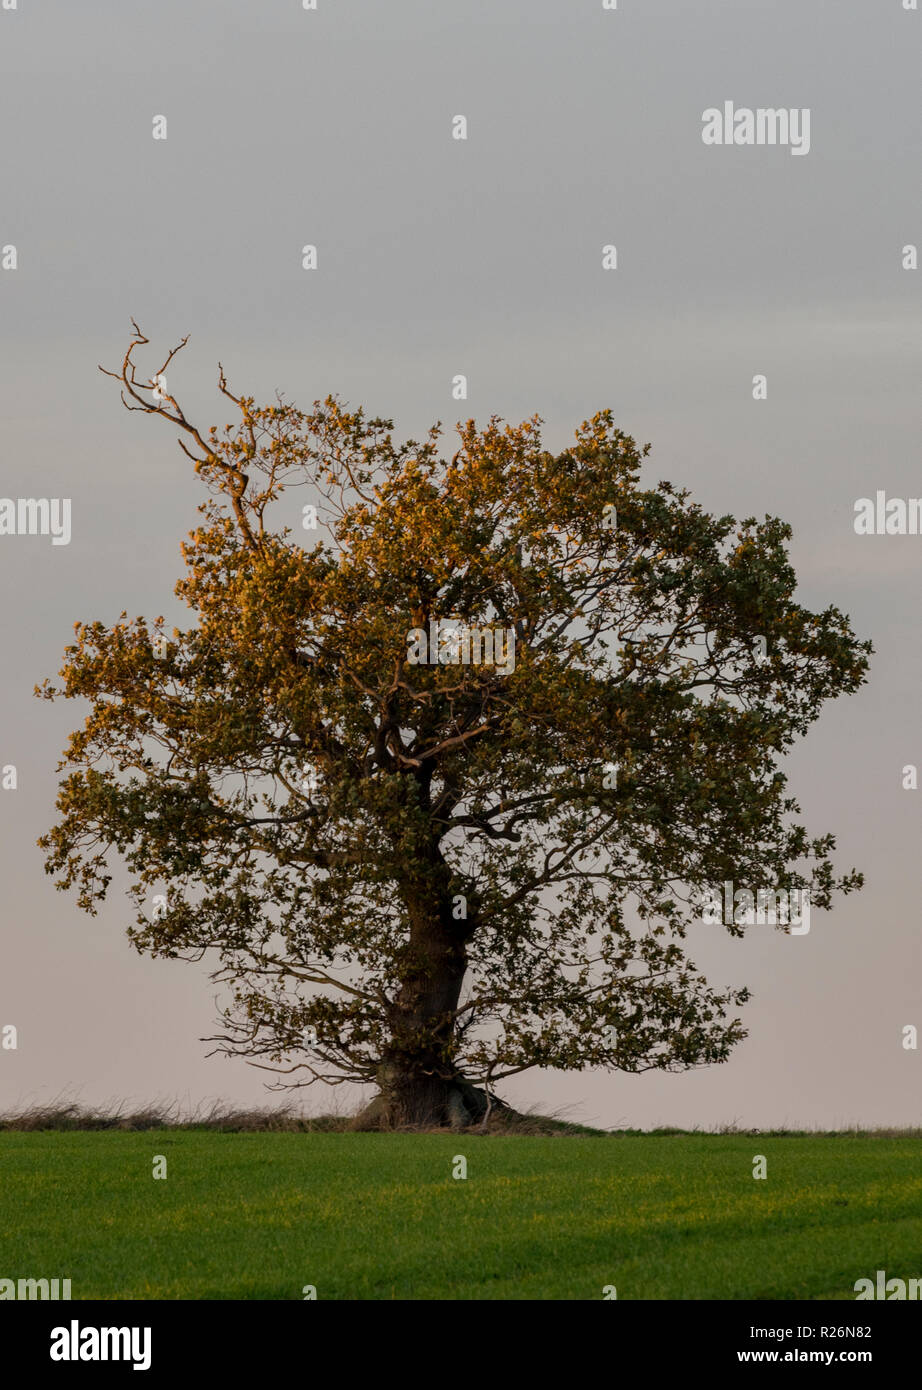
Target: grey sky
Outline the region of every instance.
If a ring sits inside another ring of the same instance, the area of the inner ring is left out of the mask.
[[[864,495],[918,496],[920,273],[901,269],[902,246],[922,242],[918,85],[922,16],[891,0],[624,0],[610,13],[596,0],[323,0],[309,13],[296,0],[22,1],[0,15],[0,245],[16,244],[19,269],[0,272],[0,493],[73,498],[73,542],[62,548],[36,536],[0,538],[4,593],[0,762],[18,765],[20,788],[0,793],[3,906],[0,1021],[19,1027],[19,1050],[0,1052],[0,1107],[50,1096],[265,1100],[262,1073],[203,1054],[214,1011],[205,968],[140,960],[124,941],[129,912],[119,893],[91,920],[45,878],[35,839],[53,820],[54,766],[78,708],[34,701],[32,684],[55,671],[75,620],[174,613],[179,540],[194,523],[201,493],[167,426],[125,413],[95,363],[117,364],[134,314],[159,352],[192,335],[170,381],[198,420],[225,421],[213,383],[219,357],[234,388],[265,397],[278,388],[302,404],[333,391],[417,436],[435,419],[544,416],[548,446],[562,448],[581,419],[609,405],[622,428],[653,445],[646,476],[688,486],[708,509],[789,519],[803,603],[840,605],[878,649],[867,689],[831,707],[788,766],[809,827],[838,834],[840,867],[862,867],[868,885],[797,939],[755,927],[743,943],[703,926],[691,954],[713,983],[749,983],[748,1040],[725,1066],[682,1076],[529,1075],[505,1093],[608,1125],[920,1123],[921,1054],[901,1048],[903,1025],[922,1026],[918,843],[922,793],[901,790],[901,766],[921,762],[919,603],[922,537],[854,535],[853,501]],[[738,106],[810,108],[811,151],[702,145],[701,112],[729,99]],[[303,244],[318,245],[318,271],[301,270]],[[618,245],[618,271],[601,270],[603,244]],[[451,377],[466,373],[468,402],[451,400]],[[469,140],[451,140],[451,117],[468,118]],[[768,376],[768,400],[752,400],[753,374]],[[150,136],[156,114],[168,117],[167,141]]]

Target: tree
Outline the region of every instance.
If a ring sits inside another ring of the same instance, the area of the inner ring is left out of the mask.
[[[137,917],[128,937],[151,957],[212,959],[225,994],[216,1048],[278,1073],[280,1087],[347,1080],[378,1084],[362,1124],[465,1124],[489,1111],[496,1082],[529,1068],[681,1069],[724,1061],[745,1032],[734,1010],[749,997],[745,989],[712,990],[685,952],[684,940],[715,884],[807,892],[816,908],[861,885],[856,872],[834,876],[832,837],[810,838],[777,761],[817,717],[823,701],[862,685],[870,651],[834,606],[817,615],[796,604],[783,522],[711,516],[668,482],[641,489],[642,450],[602,411],[577,429],[574,445],[556,454],[541,447],[539,416],[518,426],[459,424],[457,452],[440,459],[438,425],[421,442],[394,443],[391,421],[349,410],[332,395],[306,413],[281,399],[264,407],[218,383],[240,421],[202,434],[163,383],[177,348],[147,385],[139,378],[134,355],[148,341],[136,327],[119,372],[124,404],[170,421],[209,496],[183,550],[187,568],[175,591],[195,613],[195,625],[167,636],[163,619],[77,624],[57,689],[46,682],[36,693],[91,701],[91,714],[65,750],[56,826],[41,838],[47,869],[92,914],[106,893],[113,852],[128,866]],[[268,519],[284,488],[309,483],[327,534],[308,550]]]

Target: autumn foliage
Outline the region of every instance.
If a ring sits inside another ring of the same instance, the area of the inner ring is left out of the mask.
[[[746,990],[712,990],[685,952],[688,928],[701,932],[697,895],[724,882],[809,891],[814,908],[860,885],[860,875],[834,873],[831,837],[812,838],[801,825],[779,764],[828,700],[862,684],[869,650],[834,606],[816,615],[797,604],[783,521],[710,516],[670,483],[640,484],[646,453],[601,410],[558,452],[543,447],[538,417],[519,425],[461,423],[454,451],[443,458],[438,427],[423,441],[394,442],[391,424],[329,398],[305,412],[281,400],[263,407],[219,384],[238,417],[235,426],[200,432],[171,395],[156,395],[135,370],[135,352],[148,341],[138,331],[118,372],[126,404],[172,422],[208,496],[183,552],[186,570],[177,587],[192,616],[183,631],[140,619],[79,625],[57,687],[40,693],[89,701],[89,717],[67,746],[57,824],[42,840],[49,870],[91,913],[106,892],[113,854],[129,868],[137,915],[128,935],[141,953],[212,961],[226,999],[217,1045],[276,1071],[286,1084],[349,1080],[377,1085],[364,1124],[463,1124],[482,1114],[496,1083],[528,1068],[681,1069],[725,1060],[744,1032],[737,1014]],[[410,664],[408,633],[446,619],[515,632],[514,670],[487,663]],[[318,508],[319,531],[299,537],[273,523],[274,503],[295,483]]]

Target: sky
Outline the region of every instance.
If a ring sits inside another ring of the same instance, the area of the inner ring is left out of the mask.
[[[689,952],[714,985],[749,985],[748,1037],[726,1064],[679,1075],[534,1072],[505,1083],[507,1100],[606,1127],[922,1125],[922,1054],[904,1045],[906,1027],[922,1027],[919,828],[922,792],[903,788],[903,767],[922,763],[919,606],[922,536],[855,534],[857,498],[920,496],[920,271],[904,268],[904,247],[922,245],[918,86],[922,15],[892,0],[623,0],[611,11],[595,0],[318,0],[314,11],[293,0],[9,1],[0,10],[0,265],[0,348],[0,494],[72,499],[70,544],[35,535],[1,535],[0,765],[16,765],[17,788],[0,790],[0,1028],[15,1026],[17,1048],[0,1049],[0,1110],[45,1100],[273,1103],[262,1072],[207,1052],[216,996],[205,966],[141,959],[124,938],[132,916],[119,872],[99,917],[89,918],[45,876],[36,838],[53,822],[59,752],[85,709],[35,700],[33,685],[56,672],[76,621],[141,614],[178,620],[179,541],[196,523],[201,489],[166,425],[123,411],[115,384],[96,369],[119,365],[134,316],[151,341],[150,372],[184,334],[190,341],[169,380],[195,419],[224,424],[216,362],[234,390],[269,400],[277,389],[304,407],[332,391],[416,438],[438,419],[450,437],[457,419],[542,415],[546,447],[564,449],[580,421],[609,406],[619,427],[652,448],[642,480],[669,479],[717,514],[778,515],[791,523],[799,601],[817,610],[836,603],[876,648],[867,686],[829,706],[786,765],[809,828],[837,835],[837,865],[862,869],[867,884],[797,937],[755,927],[742,942],[702,923]],[[725,106],[810,111],[810,147],[704,144],[702,113]],[[315,1113],[351,1100],[315,1088],[300,1098]],[[467,401],[451,398],[455,375],[468,377]],[[317,269],[302,268],[303,246],[317,246]],[[617,269],[603,269],[603,246],[617,247]],[[452,138],[458,114],[467,118],[467,139]]]

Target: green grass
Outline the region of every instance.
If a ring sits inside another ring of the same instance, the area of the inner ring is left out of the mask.
[[[854,1299],[854,1280],[884,1268],[890,1277],[922,1277],[922,1142],[916,1138],[676,1134],[546,1137],[419,1134],[153,1132],[0,1132],[0,1278],[70,1277],[76,1299],[301,1299],[303,1285],[316,1285],[318,1299],[601,1299],[604,1286],[614,1284],[623,1299]],[[152,1180],[152,1160],[160,1153],[169,1161],[166,1181]],[[767,1181],[751,1177],[755,1154],[768,1157]],[[467,1180],[452,1179],[453,1156],[467,1157]]]

